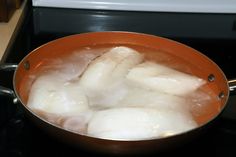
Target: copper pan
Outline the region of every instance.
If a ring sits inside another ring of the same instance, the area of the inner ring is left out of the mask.
[[[199,131],[212,121],[217,118],[225,107],[229,96],[230,90],[235,90],[235,80],[228,81],[220,68],[211,60],[196,50],[175,41],[151,35],[129,32],[94,32],[90,33],[87,33],[69,36],[52,41],[34,50],[25,57],[23,59],[18,65],[15,71],[13,81],[14,91],[1,87],[1,92],[13,96],[15,104],[18,101],[22,105],[30,119],[37,125],[51,135],[57,137],[61,140],[70,144],[94,151],[99,152],[117,154],[134,154],[161,151],[177,145],[181,145],[181,143],[193,138],[199,133]],[[48,59],[52,59],[56,56],[63,56],[70,53],[79,48],[94,45],[98,45],[100,44],[123,45],[131,45],[134,47],[147,47],[159,51],[163,51],[173,55],[180,59],[179,61],[186,61],[186,65],[190,68],[194,75],[208,80],[207,86],[213,90],[218,95],[219,100],[216,104],[212,104],[208,111],[210,113],[200,118],[201,124],[198,128],[176,135],[164,138],[143,140],[131,141],[121,141],[100,139],[79,134],[65,130],[62,128],[46,121],[33,112],[26,106],[30,82],[25,79],[37,68],[42,65],[42,60],[46,58]],[[17,66],[1,65],[1,69],[15,68]]]

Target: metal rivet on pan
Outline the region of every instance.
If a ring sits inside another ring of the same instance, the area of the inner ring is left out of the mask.
[[[215,80],[215,76],[212,74],[211,73],[208,77],[208,80],[209,82],[213,82]]]
[[[29,70],[30,69],[30,65],[29,61],[25,61],[24,64],[24,68],[25,70]]]
[[[13,101],[14,104],[18,104],[19,101],[18,98],[14,98]]]
[[[223,99],[225,96],[224,92],[220,92],[218,96],[220,99]]]

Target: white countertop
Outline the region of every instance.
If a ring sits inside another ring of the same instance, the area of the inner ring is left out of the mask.
[[[0,22],[0,60],[1,60],[4,54],[8,49],[11,46],[12,42],[15,38],[15,34],[17,31],[19,27],[21,22],[24,15],[25,8],[26,2],[28,0],[24,0],[24,1],[20,8],[15,11],[13,15],[9,21],[10,22],[4,23],[5,22]]]
[[[141,11],[147,11],[170,12],[182,12],[209,13],[236,13],[236,0],[32,0],[34,6],[60,7],[65,8],[72,8],[93,9],[116,10]]]

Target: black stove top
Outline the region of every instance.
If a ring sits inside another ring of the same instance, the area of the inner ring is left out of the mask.
[[[51,40],[64,36],[77,33],[96,31],[129,31],[142,32],[161,36],[173,39],[188,45],[202,52],[216,62],[222,69],[225,73],[228,79],[236,78],[235,67],[236,69],[236,57],[233,55],[236,50],[236,36],[233,23],[236,15],[230,14],[194,14],[174,13],[130,12],[108,11],[44,8],[34,8],[30,7],[28,13],[13,45],[9,52],[3,57],[3,62],[8,63],[17,63],[28,53],[33,49]],[[28,120],[20,106],[13,104],[11,99],[0,95],[0,157],[14,157],[47,156],[51,155],[56,156],[97,156],[97,154],[93,154],[80,149],[71,147],[52,138],[35,126]],[[216,120],[214,124],[201,136],[197,139],[172,151],[159,154],[155,154],[152,156],[171,156],[175,155],[186,156],[200,156],[205,155],[231,157],[236,156],[236,95],[232,94],[224,111]],[[0,72],[1,85],[3,84],[8,87],[12,87],[11,79],[14,72]],[[229,30],[226,30],[230,22],[232,24]]]

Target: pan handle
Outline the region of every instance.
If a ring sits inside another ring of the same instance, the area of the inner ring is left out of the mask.
[[[0,70],[5,71],[13,71],[11,70],[15,71],[15,69],[19,66],[17,64],[9,63],[7,64],[0,64]]]
[[[0,85],[0,95],[9,96],[13,98],[13,102],[14,104],[18,103],[18,101],[17,96],[16,96],[14,91],[12,89],[8,88],[5,87]],[[18,66],[17,64],[13,64],[7,63],[9,64],[0,64],[0,71],[14,71]]]
[[[229,87],[230,92],[236,92],[236,79],[233,79],[228,81]]]

